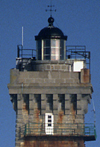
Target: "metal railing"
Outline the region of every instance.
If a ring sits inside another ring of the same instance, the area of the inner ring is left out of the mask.
[[[86,47],[84,46],[74,46],[76,45],[72,46],[68,45],[67,47],[66,45],[66,59],[69,59],[73,61],[74,60],[84,60],[84,61],[86,65],[86,69],[87,67],[90,71],[90,52],[88,51],[86,51]],[[36,59],[36,50],[34,49],[23,49],[23,46],[22,45],[18,45],[17,48],[17,57],[23,59],[21,60],[25,59],[29,60],[30,59],[34,59],[32,58]],[[48,59],[47,57],[46,60],[50,60],[49,56],[51,55],[49,54],[45,54],[45,58],[47,55]]]
[[[86,61],[86,66],[87,64],[88,69],[90,69],[90,57],[91,59],[90,51],[86,51],[86,46],[74,46],[76,45],[72,46],[68,45],[67,47],[66,45],[66,58],[69,59],[75,59],[73,60],[78,59],[82,60],[82,59]]]
[[[56,135],[67,136],[65,135],[70,136],[68,135],[75,136],[95,136],[96,138],[96,130],[94,124],[90,123],[86,124],[79,123],[81,124],[75,123],[73,124],[69,123],[71,124],[67,123],[55,123],[51,125],[53,126],[46,128],[47,124],[43,123],[28,123],[24,125],[20,128],[20,134],[24,134],[25,136],[34,135]],[[48,128],[48,133],[47,131]]]
[[[69,58],[76,59],[80,58],[78,59],[90,59],[90,52],[88,51],[86,51],[86,47],[84,46],[77,46],[79,45],[75,46],[76,45],[72,46],[68,45],[67,47],[66,45],[66,59]],[[36,50],[34,49],[23,49],[23,46],[22,45],[18,45],[17,48],[17,57],[26,58],[32,58],[33,56],[36,57]],[[45,55],[50,55],[48,54],[47,54]]]
[[[22,45],[18,45],[17,48],[17,57],[20,58],[18,57],[23,58],[32,58],[36,56],[36,50],[34,49],[23,49]]]

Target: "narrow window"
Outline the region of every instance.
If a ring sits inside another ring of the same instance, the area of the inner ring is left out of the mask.
[[[27,111],[28,114],[29,112],[29,94],[24,94],[23,97],[23,110]]]
[[[47,105],[48,103],[49,110],[53,111],[53,95],[52,94],[48,94],[46,95],[47,99]]]
[[[12,94],[10,95],[11,97],[11,101],[13,104],[13,108],[17,113],[17,94]]]
[[[60,44],[59,46],[60,42],[60,41],[56,39],[52,39],[51,42],[51,60],[59,60],[60,54],[59,56]]]
[[[73,112],[74,110],[77,115],[77,94],[72,94],[70,95],[71,99],[71,101]]]
[[[40,112],[41,115],[41,94],[35,94],[35,99],[37,106],[37,108]]]
[[[60,60],[64,60],[64,40],[61,40],[60,43]]]
[[[51,118],[51,115],[48,115],[48,118]]]
[[[48,39],[44,40],[44,60],[50,60],[50,41],[51,40]]]
[[[37,59],[40,60],[41,60],[41,53],[42,55],[41,50],[41,40],[38,40],[37,43]]]
[[[58,95],[59,99],[59,105],[60,109],[64,112],[65,115],[65,95],[64,94],[60,94]]]

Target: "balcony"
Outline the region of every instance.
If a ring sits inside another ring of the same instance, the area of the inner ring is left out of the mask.
[[[16,68],[20,70],[21,71],[23,71],[26,67],[28,71],[30,67],[30,70],[34,69],[34,62],[35,64],[35,65],[39,63],[42,63],[38,61],[43,61],[44,64],[45,63],[47,62],[45,61],[49,61],[49,63],[51,63],[50,61],[54,62],[55,61],[57,63],[61,63],[65,64],[66,62],[66,67],[68,63],[68,69],[73,70],[71,69],[74,64],[73,72],[74,71],[78,71],[79,73],[80,69],[85,68],[89,69],[89,73],[90,71],[90,52],[88,51],[86,51],[86,47],[84,46],[66,46],[66,50],[65,57],[66,55],[66,60],[50,60],[51,59],[41,60],[37,60],[36,58],[36,54],[37,54],[35,49],[22,49],[24,48],[20,45],[18,45],[17,48],[17,53],[16,64]],[[76,70],[75,66],[76,67],[77,65],[79,69]],[[47,55],[45,54],[45,56],[49,56]]]
[[[32,136],[30,137],[35,136],[54,136],[58,137],[56,136],[65,137],[80,137],[84,139],[85,141],[96,140],[96,129],[94,125],[95,124],[88,123],[90,124],[77,124],[77,123],[72,124],[64,123],[66,124],[60,123],[62,124],[56,123],[55,123],[50,126],[47,125],[49,124],[41,123],[26,123],[28,124],[24,125],[20,128],[20,136],[23,136],[24,134],[25,137]]]

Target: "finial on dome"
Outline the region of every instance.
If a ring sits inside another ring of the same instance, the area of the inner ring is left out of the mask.
[[[54,18],[52,16],[48,18],[48,20],[49,26],[53,26]]]

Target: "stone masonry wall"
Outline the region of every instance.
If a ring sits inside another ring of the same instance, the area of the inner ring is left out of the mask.
[[[39,123],[45,122],[45,113],[53,113],[54,117],[54,123],[84,123],[84,114],[87,113],[88,109],[87,108],[91,98],[90,96],[92,91],[91,90],[92,85],[89,83],[88,76],[85,74],[89,72],[86,72],[82,71],[83,77],[82,75],[80,76],[81,73],[68,71],[70,69],[64,70],[65,66],[57,65],[53,66],[53,64],[49,66],[46,65],[46,69],[48,68],[48,70],[42,70],[43,69],[42,67],[40,71],[20,71],[17,69],[11,69],[10,74],[10,84],[8,84],[9,92],[11,96],[11,100],[13,103],[14,109],[16,112],[17,117],[16,118],[16,147],[28,147],[26,146],[35,147],[48,147],[46,146],[51,147],[53,143],[54,145],[58,147],[62,146],[70,147],[74,146],[75,147],[84,147],[84,142],[83,140],[79,142],[74,140],[75,139],[68,141],[55,141],[51,143],[51,142],[46,140],[38,141],[24,141],[24,137],[25,129],[23,129],[21,133],[21,129],[26,124],[30,122]],[[77,110],[78,111],[74,110],[73,104],[70,97],[71,94],[76,95],[77,93]],[[50,110],[48,106],[48,99],[47,95],[48,95],[51,94],[53,99],[53,110]],[[61,109],[61,102],[59,99],[59,95],[63,95],[64,97],[64,102],[65,104],[64,109]],[[37,98],[37,95],[41,96],[40,97],[41,103],[41,108],[40,110]],[[76,132],[74,133],[78,133],[80,132]],[[67,68],[69,68],[68,65]]]

